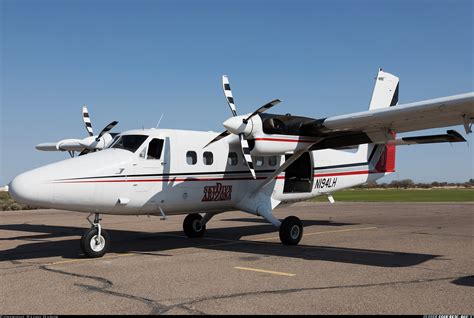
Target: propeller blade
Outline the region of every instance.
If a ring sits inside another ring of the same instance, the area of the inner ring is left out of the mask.
[[[90,152],[92,150],[90,150],[86,148],[87,149],[82,150],[79,154],[78,156],[81,156],[86,154]]]
[[[93,131],[91,122],[88,110],[86,106],[83,106],[82,111],[82,115],[83,121],[85,125],[87,131],[89,135],[89,136],[93,136]]]
[[[250,153],[250,149],[248,143],[249,142],[245,139],[244,138],[244,134],[239,134],[241,148],[247,165],[254,179],[256,179],[256,176],[255,172],[254,167]]]
[[[237,116],[236,108],[233,97],[229,82],[228,77],[225,75],[223,75],[222,78],[222,83],[224,92],[226,99],[227,102],[230,108],[233,115],[233,116]]]
[[[118,121],[114,121],[110,123],[100,132],[100,133],[96,139],[97,143],[103,135],[109,131],[117,124],[118,124]]]
[[[228,130],[227,130],[223,132],[216,137],[203,147],[203,149],[210,145],[211,144],[231,134]]]
[[[278,99],[276,99],[262,106],[255,111],[249,116],[244,120],[247,121],[252,117],[256,115],[264,112],[276,105],[280,103],[281,101]]]

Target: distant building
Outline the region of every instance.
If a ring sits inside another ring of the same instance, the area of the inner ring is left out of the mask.
[[[1,187],[0,186],[0,191],[8,191],[8,185],[6,185]]]

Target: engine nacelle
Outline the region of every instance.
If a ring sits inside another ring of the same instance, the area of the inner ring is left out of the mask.
[[[282,155],[288,153],[290,153],[307,148],[321,139],[317,137],[300,135],[302,129],[298,129],[302,121],[300,117],[281,115],[260,114],[251,118],[247,127],[251,127],[250,133],[245,134],[245,138],[248,139],[251,155],[260,156]],[[298,127],[293,127],[293,122],[298,123]]]

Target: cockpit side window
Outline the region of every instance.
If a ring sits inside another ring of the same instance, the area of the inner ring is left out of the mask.
[[[156,138],[151,140],[148,146],[147,157],[145,158],[150,159],[160,159],[161,157],[163,146],[163,139],[158,139]]]
[[[122,135],[118,137],[118,138],[111,146],[110,148],[114,148],[123,149],[133,152],[135,152],[143,143],[148,137],[149,136],[143,135]]]

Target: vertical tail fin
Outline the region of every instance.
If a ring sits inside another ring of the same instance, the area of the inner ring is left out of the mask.
[[[398,103],[399,82],[399,78],[389,73],[385,72],[380,68],[377,76],[376,81],[369,106],[369,110],[379,109],[394,106]]]
[[[389,73],[385,72],[381,69],[379,69],[376,79],[376,81],[369,106],[369,110],[379,109],[396,106],[398,102],[399,86],[399,78]],[[375,147],[384,147],[383,151],[380,154],[380,156],[377,160],[374,166],[375,170],[379,172],[395,172],[395,164],[396,146],[392,145],[380,145],[376,146],[372,144],[368,144],[367,155],[369,156],[374,148]],[[394,139],[396,137],[395,133],[391,133]]]

